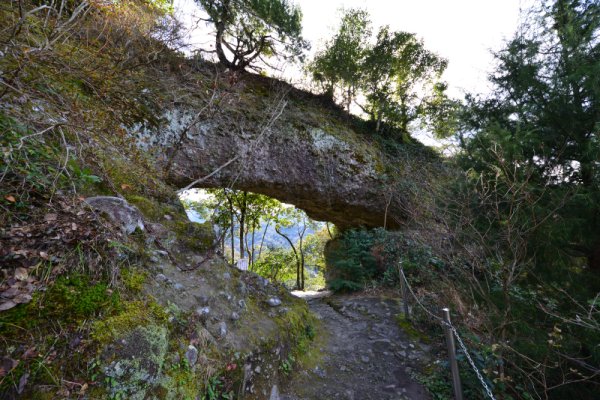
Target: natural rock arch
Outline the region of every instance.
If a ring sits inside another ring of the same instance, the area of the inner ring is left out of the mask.
[[[227,187],[264,194],[303,209],[312,219],[329,221],[342,229],[359,226],[374,227],[383,226],[398,227],[404,218],[402,210],[406,205],[401,203],[397,196],[391,196],[394,183],[389,174],[390,157],[382,152],[374,141],[369,141],[354,131],[348,117],[330,105],[324,105],[320,98],[279,82],[274,86],[272,80],[253,76],[228,91],[216,109],[199,103],[195,108],[190,104],[176,106],[162,113],[162,127],[153,129],[138,125],[129,130],[140,146],[152,153],[167,172],[170,183],[183,187],[201,178],[196,187]]]

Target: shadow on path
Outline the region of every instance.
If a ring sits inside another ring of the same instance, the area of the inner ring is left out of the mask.
[[[327,331],[327,339],[321,348],[322,358],[318,366],[308,371],[296,371],[290,381],[282,387],[280,400],[327,400],[331,399],[354,400],[371,400],[402,399],[420,400],[431,399],[424,387],[412,378],[412,372],[429,360],[430,346],[413,341],[401,330],[396,321],[396,315],[401,314],[401,304],[397,299],[359,296],[344,296],[332,295],[328,292],[309,292],[298,296],[307,299],[310,308],[322,322],[322,329]]]

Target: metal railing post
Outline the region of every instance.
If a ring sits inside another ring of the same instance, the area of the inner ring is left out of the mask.
[[[454,392],[454,396],[455,400],[463,400],[463,396],[460,378],[456,356],[456,351],[454,338],[453,333],[451,328],[450,313],[449,308],[443,308],[442,312],[444,324],[443,324],[447,342],[449,362],[452,376],[452,380]]]

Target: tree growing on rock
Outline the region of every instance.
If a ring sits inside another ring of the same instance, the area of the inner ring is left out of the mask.
[[[327,44],[326,48],[317,54],[308,68],[312,75],[313,79],[321,85],[325,91],[327,97],[333,99],[336,86],[341,89],[344,105],[349,109],[359,87],[362,74],[364,57],[367,50],[368,40],[371,34],[371,25],[368,14],[365,10],[353,9],[344,11],[338,32]]]
[[[265,57],[277,55],[292,59],[301,57],[303,51],[308,47],[308,43],[301,36],[301,25],[302,15],[300,9],[286,0],[196,0],[208,15],[206,21],[214,26],[215,36],[215,52],[220,63],[233,70],[243,70],[253,65],[258,60],[266,62]]]
[[[327,96],[332,98],[336,90],[342,94],[342,102],[349,112],[353,101],[365,113],[373,124],[376,132],[384,132],[387,125],[407,139],[411,123],[418,121],[428,126],[439,135],[447,134],[455,104],[447,98],[445,91],[447,86],[441,81],[441,75],[447,67],[447,61],[426,48],[422,40],[412,33],[391,31],[388,26],[381,27],[376,38],[372,44],[369,16],[366,11],[356,10],[348,10],[344,14],[337,34],[315,58],[309,66],[313,79],[323,87]]]
[[[434,53],[426,49],[424,43],[411,33],[390,31],[389,27],[385,26],[379,30],[376,43],[367,53],[363,66],[362,88],[367,100],[361,107],[369,116],[371,121],[375,123],[377,133],[381,130],[383,121],[399,129],[404,136],[408,134],[409,124],[418,119],[431,114],[428,105],[436,96],[444,96],[445,85],[440,85],[441,75],[447,66],[447,61]]]

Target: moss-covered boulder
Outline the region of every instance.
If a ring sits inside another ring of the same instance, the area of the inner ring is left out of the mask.
[[[168,331],[164,326],[151,325],[137,327],[109,347],[104,357],[114,360],[104,368],[105,381],[107,384],[109,393],[112,398],[145,399],[147,392],[154,387],[161,376],[168,347]]]

